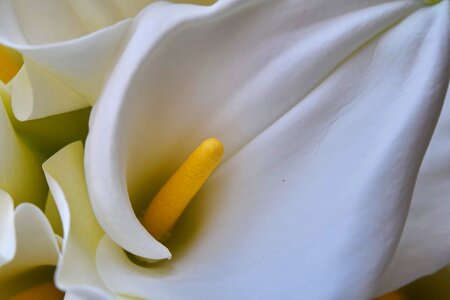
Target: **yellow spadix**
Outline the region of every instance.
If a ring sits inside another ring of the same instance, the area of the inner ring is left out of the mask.
[[[215,138],[209,138],[200,144],[160,190],[152,200],[145,213],[143,220],[144,227],[157,239],[161,241],[167,237],[170,231],[191,200],[203,185],[214,170],[218,165],[223,155],[224,148],[221,142]]]

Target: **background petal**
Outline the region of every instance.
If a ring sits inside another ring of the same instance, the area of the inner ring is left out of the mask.
[[[25,202],[32,202],[43,208],[48,191],[41,165],[44,160],[66,144],[75,140],[84,139],[87,134],[87,123],[90,110],[83,110],[42,119],[24,122],[20,122],[12,115],[10,89],[0,82],[0,95],[1,99],[0,108],[0,150],[2,154],[0,158],[0,187],[12,195],[18,203]]]
[[[44,214],[34,205],[27,203],[23,203],[16,208],[14,216],[17,243],[15,255],[12,261],[0,268],[0,297],[7,299],[10,296],[24,289],[49,278],[46,269],[38,269],[39,272],[31,276],[27,276],[27,272],[34,270],[38,267],[56,265],[59,254],[59,250],[55,236]]]
[[[16,242],[14,220],[14,204],[12,199],[9,194],[1,190],[0,191],[0,267],[13,259],[16,249]]]
[[[14,94],[18,93],[18,97],[13,97],[13,105],[17,117],[22,120],[34,119],[78,109],[94,103],[101,89],[105,77],[115,54],[129,24],[128,18],[132,17],[151,1],[147,0],[138,0],[128,1],[118,0],[90,1],[22,0],[16,1],[2,0],[0,4],[0,43],[4,44],[21,52],[24,56],[26,61],[20,77],[13,90]]]
[[[12,108],[15,116],[18,120],[23,121],[45,117],[87,107],[89,105],[84,98],[59,80],[44,68],[25,58],[25,62],[12,83]]]
[[[1,31],[6,40],[20,44],[46,44],[64,41],[74,39],[112,25],[124,19],[132,17],[141,9],[152,1],[146,0],[101,0],[97,1],[73,0],[66,1],[50,0],[2,0],[0,8],[2,12],[0,20],[2,29]]]
[[[43,166],[49,186],[61,216],[64,235],[61,258],[58,264],[55,277],[55,281],[58,287],[64,290],[75,288],[82,288],[86,285],[88,289],[105,288],[96,271],[95,262],[95,255],[98,242],[103,235],[103,232],[97,223],[91,209],[87,193],[84,174],[83,161],[83,146],[81,142],[75,142],[65,147],[45,162]]]
[[[144,239],[151,243],[130,211],[128,193],[138,209],[167,178],[198,142],[212,135],[223,140],[227,159],[210,179],[188,210],[167,245],[173,254],[173,260],[147,268],[133,266],[107,238],[98,249],[97,267],[107,286],[117,293],[162,299],[252,299],[273,298],[296,299],[299,294],[309,299],[366,299],[372,297],[378,281],[393,255],[405,221],[419,167],[437,120],[448,84],[448,12],[444,3],[428,7],[415,7],[403,1],[373,4],[349,2],[325,13],[318,2],[256,1],[243,3],[220,2],[212,8],[177,14],[175,8],[162,4],[148,14],[173,15],[163,39],[143,40],[148,17],[139,24],[95,111],[87,146],[86,165],[89,192],[99,221],[111,239],[127,250],[142,256]],[[130,82],[119,82],[118,75],[126,75]]]
[[[87,109],[79,110],[72,112],[57,115],[36,120],[32,120],[23,122],[17,120],[11,115],[11,120],[16,131],[19,136],[24,139],[26,143],[30,145],[33,150],[42,154],[43,160],[49,157],[68,144],[77,140],[85,140],[88,130],[88,121],[90,113],[90,108]]]
[[[67,112],[92,105],[98,97],[104,82],[127,31],[130,19],[153,0],[101,0],[97,1],[73,0],[68,1],[48,0],[1,0],[0,5],[0,44],[4,44],[21,52],[25,58],[25,64],[13,87],[13,106],[16,117],[21,120],[30,120]],[[190,2],[201,4],[212,4],[211,0],[194,0]],[[157,26],[152,31],[158,31]]]
[[[56,203],[50,191],[49,192],[47,198],[44,212],[56,235],[57,234],[62,239],[63,235],[62,222]]]
[[[94,103],[103,85],[103,82],[115,54],[127,28],[129,20],[125,20],[112,26],[77,39],[61,43],[38,46],[8,44],[23,53],[25,60],[24,66],[17,81],[13,83],[13,94],[18,96],[13,97],[13,105],[19,119],[24,120],[40,118],[54,114],[67,112],[88,106]]]
[[[8,112],[10,112],[10,101],[9,90],[0,81],[0,141],[0,188],[10,193],[17,202],[15,203],[28,202],[32,202],[42,207],[44,203],[47,189],[45,182],[44,175],[41,169],[41,158],[22,138],[18,136],[14,128]]]

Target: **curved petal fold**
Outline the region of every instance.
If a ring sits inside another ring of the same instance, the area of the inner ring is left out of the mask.
[[[83,162],[83,146],[81,142],[75,142],[63,148],[44,163],[43,168],[52,194],[60,214],[64,233],[61,258],[56,269],[55,281],[58,287],[64,290],[79,289],[96,290],[96,288],[104,289],[103,283],[97,274],[95,263],[95,259],[97,244],[100,239],[103,235],[103,232],[97,223],[90,206],[85,182]]]
[[[24,64],[12,83],[12,107],[15,117],[21,121],[25,121],[44,117],[62,113],[87,107],[89,105],[84,98],[66,85],[62,83],[44,68],[33,63],[26,58]]]
[[[10,114],[10,94],[9,89],[0,82],[0,153],[0,188],[11,194],[11,195],[18,203],[25,202],[32,202],[42,207],[45,200],[47,187],[46,187],[44,175],[41,169],[41,158],[22,138],[18,136],[12,122]]]
[[[50,191],[49,192],[47,198],[45,207],[44,212],[56,235],[57,235],[62,238],[63,235],[62,222],[60,214],[56,205],[56,203]]]

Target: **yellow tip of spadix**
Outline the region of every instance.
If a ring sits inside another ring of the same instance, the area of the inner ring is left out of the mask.
[[[23,62],[22,63],[22,58],[20,54],[10,49],[0,45],[0,80],[6,83],[10,81],[14,77],[21,67]]]
[[[206,181],[207,179],[218,165],[223,155],[224,148],[221,142],[215,138],[209,138],[200,144],[166,183],[152,200],[145,213],[143,220],[144,227],[157,239],[161,241],[166,237],[191,200]]]

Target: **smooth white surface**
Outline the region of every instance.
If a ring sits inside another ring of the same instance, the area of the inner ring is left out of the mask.
[[[448,84],[449,25],[448,1],[426,7],[419,1],[342,1],[334,5],[323,1],[222,1],[210,8],[180,7],[160,3],[145,11],[137,20],[135,31],[123,53],[94,111],[86,149],[86,175],[92,205],[99,221],[108,236],[103,239],[97,252],[97,268],[106,285],[114,292],[133,296],[163,299],[298,299],[299,295],[309,299],[367,299],[373,296],[380,280],[396,249],[406,218],[419,168],[435,126]],[[130,198],[138,215],[153,194],[197,144],[210,136],[217,136],[225,144],[225,160],[190,206],[168,244],[174,259],[146,268],[137,266],[128,260],[120,248],[150,259],[162,258],[163,248],[141,226],[130,205]],[[403,272],[398,282],[405,282],[429,272],[430,267],[448,264],[448,257],[441,256],[425,267]],[[157,24],[161,31],[149,33]]]

